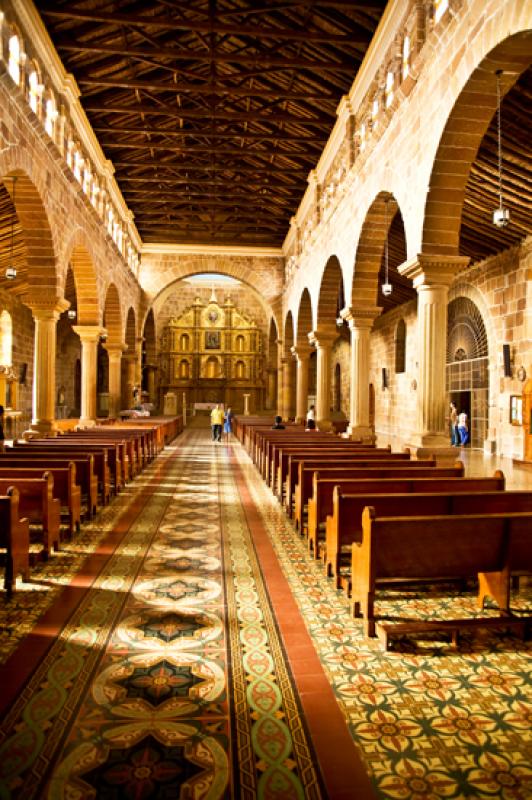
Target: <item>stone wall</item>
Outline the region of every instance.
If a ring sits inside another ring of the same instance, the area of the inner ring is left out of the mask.
[[[11,318],[13,335],[12,340],[12,355],[11,362],[16,374],[24,377],[23,383],[18,383],[18,410],[22,411],[23,415],[21,422],[30,423],[32,412],[32,401],[34,324],[31,311],[16,298],[4,289],[0,289],[0,313],[5,310],[10,314]]]

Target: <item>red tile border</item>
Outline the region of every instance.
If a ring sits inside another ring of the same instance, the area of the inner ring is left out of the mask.
[[[299,697],[328,797],[338,800],[375,800],[376,796],[361,757],[348,730],[346,722],[323,669],[304,621],[279,563],[260,513],[251,497],[244,474],[234,455],[230,453],[231,463],[242,502],[245,516],[255,547]]]

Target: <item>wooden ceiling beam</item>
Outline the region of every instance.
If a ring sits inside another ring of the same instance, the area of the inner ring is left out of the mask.
[[[262,116],[260,108],[255,112],[231,112],[215,109],[196,110],[192,109],[184,109],[178,106],[172,107],[151,106],[144,104],[133,102],[129,106],[112,104],[94,105],[88,103],[85,107],[85,111],[90,114],[144,114],[154,116],[168,116],[179,119],[222,119],[263,123],[291,123],[299,127],[331,125],[334,116],[313,111],[313,118],[303,118],[296,115],[280,112],[268,112]]]
[[[92,86],[110,88],[148,90],[160,92],[170,92],[174,94],[188,93],[198,95],[225,95],[243,97],[271,97],[280,100],[330,100],[335,102],[337,98],[332,93],[322,92],[291,92],[280,89],[272,90],[267,90],[257,84],[254,88],[238,87],[225,87],[220,76],[215,85],[207,84],[194,84],[174,83],[152,80],[138,80],[116,79],[80,78],[77,83],[81,86]],[[231,78],[239,76],[227,76]]]
[[[193,154],[200,154],[233,155],[243,157],[264,157],[270,158],[274,156],[289,158],[298,158],[307,157],[315,165],[314,154],[306,150],[254,150],[239,148],[206,147],[190,145],[174,146],[154,143],[147,140],[136,142],[109,142],[100,139],[100,144],[105,151],[114,150],[148,150],[163,151],[171,153],[180,153],[186,156]]]
[[[234,63],[248,65],[262,71],[265,67],[273,67],[281,69],[306,69],[313,73],[327,72],[331,71],[347,73],[352,76],[356,71],[356,64],[351,58],[344,61],[311,59],[298,57],[294,58],[265,53],[258,53],[252,56],[244,55],[239,51],[235,53],[225,53],[205,51],[195,51],[165,47],[155,48],[132,47],[134,46],[123,47],[75,41],[71,38],[58,36],[53,40],[57,49],[63,51],[117,55],[121,58],[152,59],[165,58],[184,61],[199,61],[213,63]]]
[[[115,11],[104,13],[97,11],[76,9],[71,4],[64,10],[45,6],[38,9],[43,17],[52,17],[61,19],[97,22],[116,27],[121,25],[140,26],[145,30],[157,28],[170,32],[180,30],[199,33],[243,36],[249,36],[260,40],[269,39],[289,41],[322,42],[339,45],[358,45],[364,48],[368,46],[371,38],[368,32],[361,35],[359,25],[353,26],[352,30],[345,34],[337,34],[324,31],[257,26],[242,24],[224,25],[213,19],[203,22],[198,22],[181,18],[119,13]]]
[[[210,128],[206,130],[186,129],[166,129],[158,127],[136,127],[106,126],[96,124],[92,126],[95,133],[108,133],[113,134],[115,138],[124,135],[136,135],[157,136],[179,138],[189,137],[194,138],[224,139],[259,140],[277,140],[282,142],[314,144],[323,146],[327,141],[325,137],[320,138],[319,134],[304,136],[292,136],[284,132],[261,132],[261,133],[245,131],[238,132],[222,131]]]
[[[309,171],[298,167],[276,167],[268,165],[261,165],[257,166],[237,164],[190,165],[166,164],[162,163],[148,164],[144,161],[138,162],[118,162],[114,163],[117,176],[120,169],[143,168],[150,169],[150,174],[153,174],[153,169],[163,169],[166,173],[170,170],[174,170],[178,173],[197,172],[224,172],[249,173],[258,173],[271,175],[277,174],[295,176],[299,175],[306,178]],[[176,174],[176,178],[186,179],[186,175],[182,175]],[[128,176],[121,176],[119,180],[128,180]]]

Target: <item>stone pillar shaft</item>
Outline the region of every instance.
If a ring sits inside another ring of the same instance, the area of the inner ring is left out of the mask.
[[[127,345],[123,344],[117,345],[109,344],[104,347],[108,351],[109,363],[109,417],[116,417],[120,411],[121,401],[121,372],[122,354]]]
[[[81,343],[81,407],[80,424],[85,425],[94,424],[96,416],[97,372],[97,349],[99,338],[104,331],[101,327],[89,325],[87,326],[79,325],[73,327],[73,331],[79,335]]]
[[[306,419],[308,408],[309,365],[310,351],[310,347],[304,347],[298,346],[291,349],[296,358],[297,367],[296,378],[296,422],[303,423]]]
[[[276,381],[277,369],[275,367],[267,369],[267,384],[266,407],[267,410],[275,410],[277,402]]]
[[[330,418],[331,370],[331,360],[332,346],[334,341],[337,337],[336,331],[327,330],[325,331],[313,331],[309,333],[309,341],[316,345],[317,355],[316,402],[316,419],[317,427],[322,430],[330,430],[332,426]]]
[[[32,406],[32,428],[40,432],[45,433],[52,430],[54,426],[55,410],[55,373],[56,351],[56,326],[59,315],[57,311],[49,309],[33,309],[33,315],[35,324],[34,335],[34,360]]]
[[[350,421],[348,431],[349,436],[354,439],[366,439],[375,437],[370,425],[369,411],[370,357],[370,333],[375,319],[382,310],[378,307],[365,309],[351,307],[343,310],[340,315],[349,322],[351,337],[350,389]]]
[[[293,366],[291,356],[284,356],[282,359],[282,399],[281,414],[284,419],[288,419],[291,415],[293,408],[294,387],[293,384]]]
[[[445,381],[446,346],[447,338],[447,304],[449,287],[456,273],[466,267],[470,258],[457,256],[437,256],[420,254],[416,257],[399,266],[399,272],[413,280],[414,285],[418,293],[418,366],[417,420],[412,443],[417,446],[422,455],[423,448],[441,448],[449,447],[449,437],[445,419],[447,404]]]

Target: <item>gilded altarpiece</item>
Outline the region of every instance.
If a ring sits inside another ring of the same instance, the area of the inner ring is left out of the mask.
[[[193,304],[179,316],[171,319],[163,330],[160,343],[161,395],[171,392],[176,394],[180,406],[184,392],[189,409],[196,403],[208,403],[219,402],[231,407],[237,412],[244,409],[244,394],[250,394],[249,407],[254,410],[263,406],[265,388],[263,374],[264,351],[262,334],[255,321],[237,308],[229,298],[221,306],[213,297],[207,304],[197,297]]]

